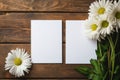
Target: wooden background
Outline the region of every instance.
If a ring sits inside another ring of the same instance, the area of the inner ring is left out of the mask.
[[[86,78],[85,77],[74,70],[76,66],[77,67],[81,65],[66,65],[65,62],[65,20],[82,20],[87,19],[88,13],[89,4],[95,0],[0,0],[0,80],[7,79],[12,79],[16,77],[10,75],[8,72],[4,70],[5,58],[10,50],[12,49],[19,48],[23,48],[30,52],[30,45],[31,47],[30,40],[31,39],[30,32],[31,28],[30,27],[30,20],[34,19],[37,20],[63,20],[63,25],[62,30],[63,38],[62,43],[63,41],[63,52],[63,64],[33,64],[30,74],[28,74],[24,77],[23,78],[34,80],[34,79],[47,80],[86,80]]]

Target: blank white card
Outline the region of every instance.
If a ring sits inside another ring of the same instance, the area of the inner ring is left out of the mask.
[[[66,23],[66,64],[87,64],[91,63],[88,61],[92,58],[96,58],[95,51],[95,50],[97,46],[97,45],[96,41],[95,41],[88,39],[85,33],[85,28],[83,27],[86,27],[82,24],[84,24],[84,21],[80,20],[67,20]]]
[[[33,64],[34,63],[62,63],[62,21],[60,20],[31,20],[31,50],[32,54],[31,55]]]

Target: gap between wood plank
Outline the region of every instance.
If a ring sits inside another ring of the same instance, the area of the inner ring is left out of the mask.
[[[8,13],[89,13],[87,12],[78,12],[66,11],[0,11],[0,15],[6,15]]]

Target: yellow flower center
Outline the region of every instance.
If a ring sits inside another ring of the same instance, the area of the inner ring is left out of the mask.
[[[97,29],[97,25],[96,24],[92,24],[91,26],[91,30],[94,31]]]
[[[115,19],[120,19],[120,12],[116,12],[115,17],[117,18]]]
[[[14,64],[18,66],[22,64],[22,60],[19,58],[15,58],[14,60]]]
[[[109,22],[105,20],[106,21],[102,21],[102,24],[101,24],[103,28],[105,28],[109,26]]]
[[[106,9],[102,7],[98,9],[98,14],[104,14],[105,10]]]

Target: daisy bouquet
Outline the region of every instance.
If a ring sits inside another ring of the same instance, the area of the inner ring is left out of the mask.
[[[89,67],[85,66],[81,66],[77,68],[77,71],[85,75],[88,79],[93,80],[120,80],[120,46],[120,38],[119,34],[120,34],[119,30],[120,26],[120,0],[117,1],[113,0],[97,0],[91,4],[89,8],[89,14],[88,18],[85,22],[86,31],[87,37],[93,40],[97,40],[97,49],[96,51],[97,59],[91,59],[90,62],[92,66]]]

